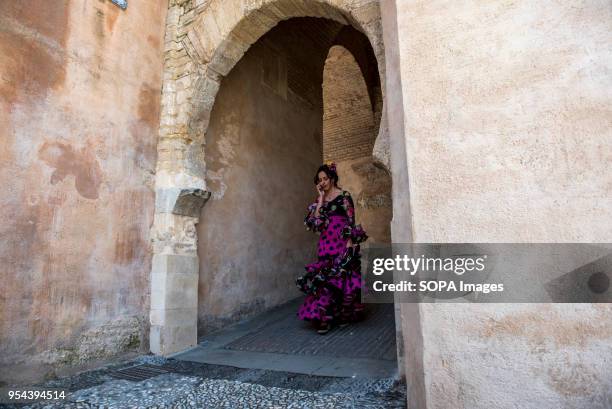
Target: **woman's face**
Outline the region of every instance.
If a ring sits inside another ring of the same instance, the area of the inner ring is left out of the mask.
[[[323,191],[327,192],[332,188],[333,184],[333,182],[327,175],[324,171],[320,171],[318,175],[318,184],[323,190]]]

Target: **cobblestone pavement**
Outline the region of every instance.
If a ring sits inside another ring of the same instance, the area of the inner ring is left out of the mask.
[[[135,360],[121,364],[112,365],[93,371],[85,372],[74,376],[47,382],[40,387],[64,389],[68,391],[66,399],[58,403],[42,402],[27,405],[21,404],[3,407],[38,408],[307,408],[406,408],[405,385],[392,378],[378,379],[324,377],[258,369],[242,369],[233,367],[181,361],[150,356],[142,356]]]

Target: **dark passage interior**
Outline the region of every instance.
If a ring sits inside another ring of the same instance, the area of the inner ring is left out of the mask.
[[[241,360],[242,364],[257,365],[278,361],[280,355],[303,358],[305,374],[315,370],[332,357],[339,359],[337,373],[352,375],[359,364],[366,374],[388,375],[395,370],[395,330],[392,306],[369,306],[368,318],[363,322],[342,330],[334,330],[323,339],[296,317],[297,303],[302,295],[295,286],[295,279],[303,273],[306,264],[316,259],[316,236],[305,230],[303,223],[306,206],[317,198],[312,179],[317,168],[324,160],[337,162],[341,188],[350,191],[354,198],[358,223],[363,224],[372,242],[388,242],[391,213],[390,176],[372,157],[372,149],[379,129],[382,101],[376,60],[366,36],[350,27],[322,18],[294,18],[282,22],[253,44],[222,83],[216,99],[206,137],[207,182],[213,196],[204,207],[198,227],[200,264],[198,334],[209,347],[214,344],[215,353],[206,352],[209,360],[216,356]],[[228,329],[228,325],[256,316],[242,330]],[[216,364],[232,364],[219,358]],[[355,348],[343,348],[348,343]]]

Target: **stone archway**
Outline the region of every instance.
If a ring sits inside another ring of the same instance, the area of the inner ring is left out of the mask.
[[[307,0],[171,0],[167,21],[165,59],[160,130],[156,176],[156,212],[151,234],[154,252],[151,278],[150,347],[152,352],[166,355],[183,350],[197,343],[198,266],[196,225],[199,220],[200,208],[208,197],[205,175],[205,136],[214,102],[223,76],[227,75],[251,45],[280,21],[295,17],[322,17],[352,26],[366,35],[376,58],[383,91],[385,82],[381,19],[378,1],[330,0],[321,1]],[[385,116],[383,112],[374,150],[375,157],[389,168],[389,140]]]

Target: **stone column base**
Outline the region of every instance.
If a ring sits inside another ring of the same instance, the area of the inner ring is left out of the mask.
[[[157,254],[153,256],[151,277],[150,348],[151,352],[161,355],[167,355],[187,349],[197,344],[197,314],[198,292],[198,256],[166,254]]]

